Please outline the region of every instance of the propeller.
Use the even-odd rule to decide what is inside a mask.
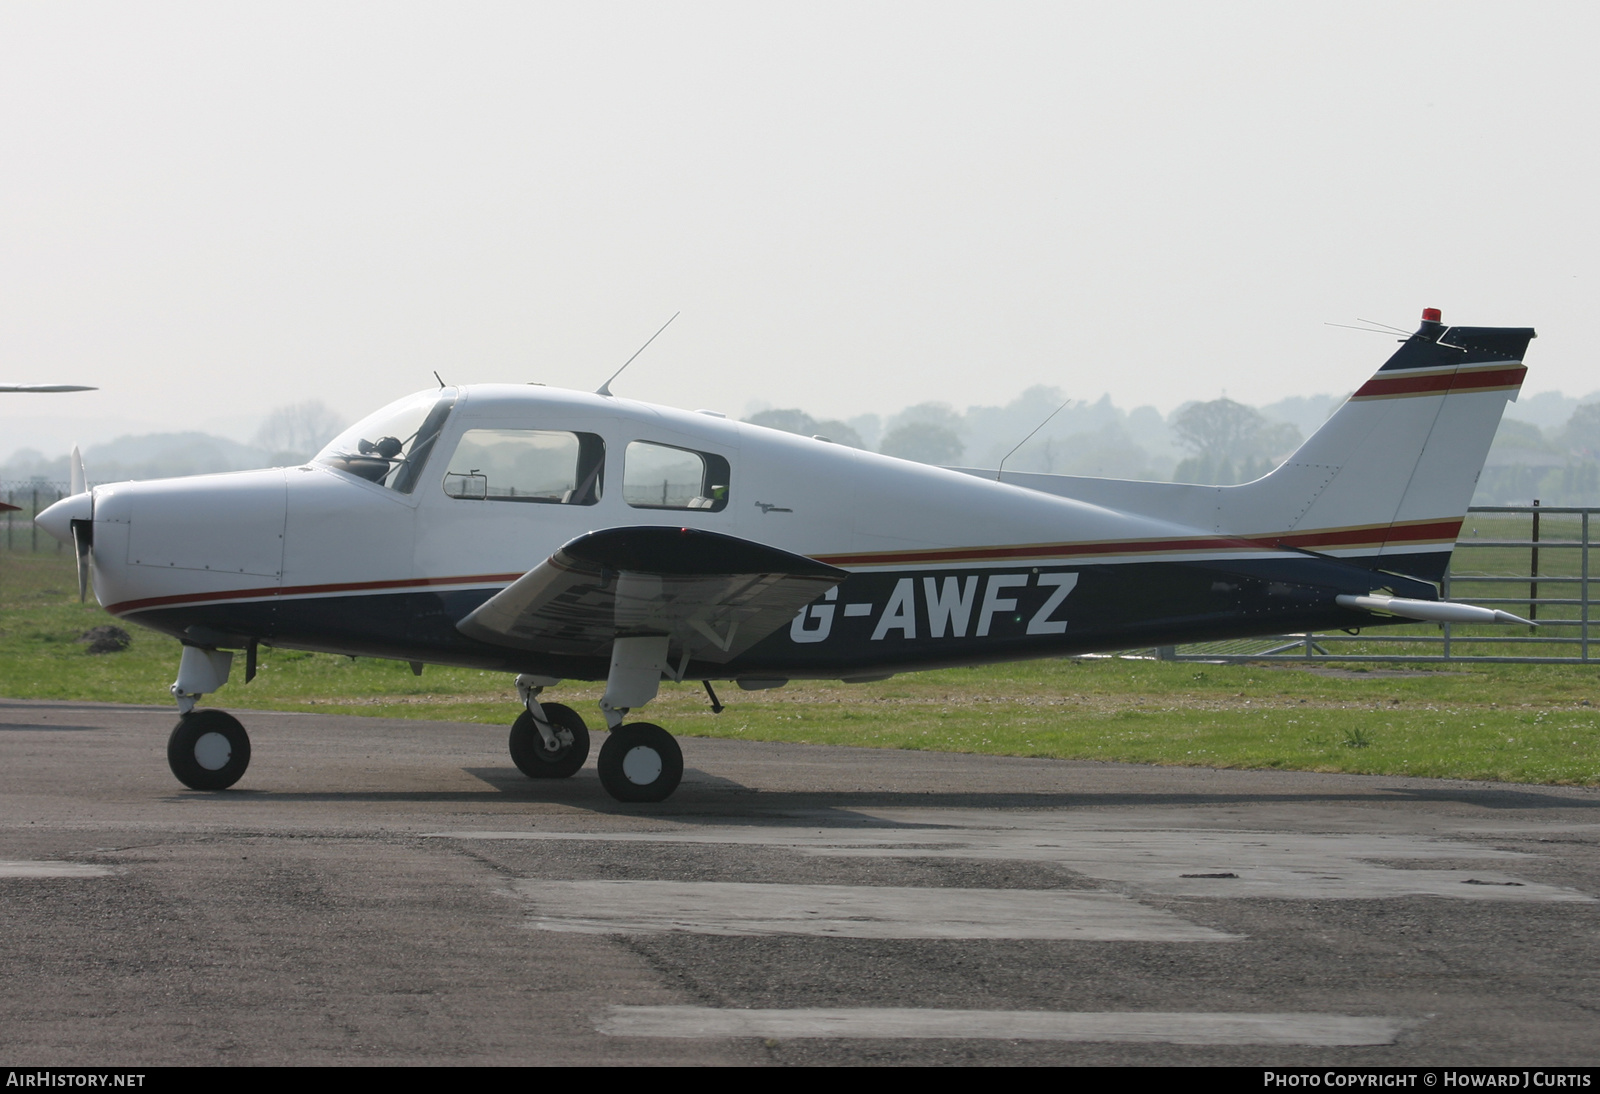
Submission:
[[[73,519],[70,524],[76,559],[76,567],[80,599],[80,603],[86,602],[88,588],[93,532],[92,514],[93,510],[93,495],[90,494],[89,519]],[[70,459],[70,489],[73,496],[87,492],[86,476],[80,449],[74,444]]]
[[[76,566],[80,599],[80,603],[86,602],[89,580],[90,553],[92,546],[92,521],[82,520],[72,520],[71,525],[72,536],[76,555]]]

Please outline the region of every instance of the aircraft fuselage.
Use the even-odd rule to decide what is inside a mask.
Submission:
[[[748,539],[839,566],[850,576],[780,630],[726,664],[691,662],[684,675],[694,678],[865,677],[900,671],[1347,625],[1359,617],[1332,602],[1339,593],[1366,594],[1373,586],[1356,533],[1343,561],[1279,546],[1287,538],[1227,535],[707,415],[540,387],[486,386],[460,389],[409,492],[321,462],[295,468],[98,487],[94,512],[94,588],[109,611],[192,642],[214,646],[247,639],[288,647],[583,679],[605,679],[609,658],[509,650],[463,636],[456,623],[563,544],[594,529],[628,526],[688,527]],[[594,488],[580,503],[479,494],[453,455],[466,437],[514,438],[517,432],[599,438]],[[714,458],[719,507],[691,507],[683,497],[641,497],[644,476],[627,463],[662,451]],[[1401,595],[1432,596],[1432,585],[1391,576],[1385,582]]]

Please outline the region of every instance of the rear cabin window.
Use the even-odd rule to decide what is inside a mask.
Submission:
[[[623,496],[627,504],[634,508],[655,509],[720,511],[727,506],[730,468],[727,460],[717,455],[636,440],[627,446],[624,470]]]
[[[458,443],[443,479],[444,492],[452,498],[471,500],[532,503],[591,505],[600,500],[605,446],[596,434],[526,429],[468,429]]]

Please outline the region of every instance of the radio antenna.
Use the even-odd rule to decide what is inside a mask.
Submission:
[[[1063,409],[1073,401],[1069,398],[1058,407],[1015,446],[1006,455],[1000,462],[995,481],[1000,482],[1005,462]]]
[[[608,385],[619,376],[659,335],[681,314],[681,311],[676,313],[654,334],[610,377],[602,384],[595,394],[607,397],[613,397]]]

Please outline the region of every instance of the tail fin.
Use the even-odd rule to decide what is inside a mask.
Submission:
[[[1213,533],[1333,555],[1356,564],[1437,582],[1445,575],[1457,535],[1506,403],[1516,396],[1526,371],[1521,360],[1535,332],[1530,328],[1445,327],[1437,309],[1425,309],[1420,329],[1280,467],[1257,481],[1235,486],[1205,486],[1005,472],[1002,481],[1123,511],[1134,512]]]
[[[1349,400],[1279,468],[1259,481],[1238,488],[1237,508],[1226,522],[1238,531],[1273,512],[1277,519],[1259,527],[1284,529],[1284,544],[1341,555],[1369,566],[1436,581],[1441,579],[1506,403],[1517,396],[1526,371],[1521,359],[1535,333],[1531,328],[1444,327],[1438,309],[1426,309],[1421,326]]]

